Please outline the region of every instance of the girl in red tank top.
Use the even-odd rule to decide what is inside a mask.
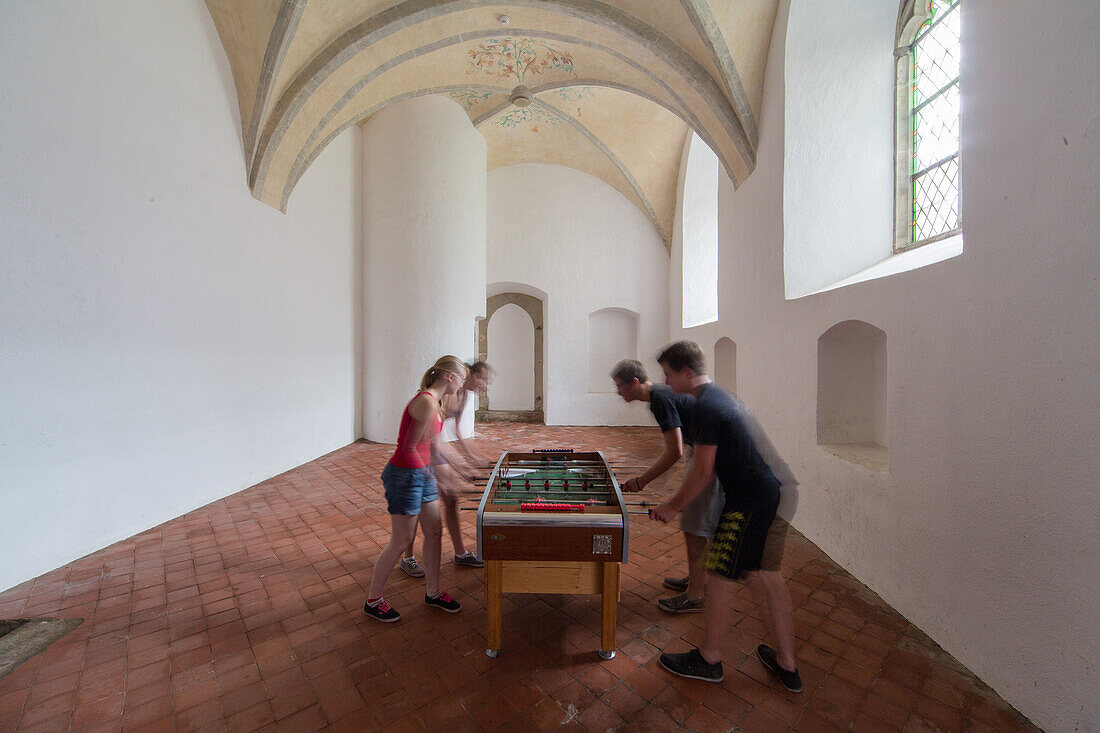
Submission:
[[[485,361],[479,361],[467,366],[468,374],[464,383],[454,395],[445,398],[443,402],[443,424],[450,420],[453,424],[453,443],[446,443],[449,439],[445,434],[440,437],[444,444],[458,447],[457,455],[433,455],[433,464],[437,472],[437,480],[446,485],[448,478],[453,481],[459,479],[462,473],[470,473],[472,469],[484,468],[490,459],[472,447],[464,440],[460,425],[469,394],[485,390],[493,377],[493,370]],[[453,561],[457,567],[481,568],[485,564],[473,553],[466,549],[459,518],[458,494],[443,490],[440,494],[442,518],[454,550]],[[411,541],[400,559],[400,568],[411,577],[420,577],[424,575],[415,558]],[[454,459],[459,458],[466,467],[459,467]]]
[[[402,415],[396,450],[381,475],[391,519],[391,539],[376,561],[364,612],[380,621],[391,622],[400,619],[400,614],[383,600],[383,585],[403,549],[413,542],[418,522],[422,528],[426,578],[425,604],[453,613],[461,609],[460,604],[447,594],[439,591],[439,571],[441,548],[441,525],[436,481],[431,463],[433,443],[437,443],[442,424],[441,406],[443,399],[453,394],[461,387],[467,376],[466,365],[455,356],[441,357],[424,375],[418,392],[407,405]]]

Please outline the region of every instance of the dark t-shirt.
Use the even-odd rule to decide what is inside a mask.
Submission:
[[[663,433],[679,428],[686,435],[687,431],[686,426],[690,421],[690,412],[695,399],[690,395],[679,395],[666,385],[662,384],[652,384],[650,391],[649,407]]]
[[[774,505],[778,502],[780,484],[767,464],[761,457],[754,443],[749,430],[750,420],[748,411],[738,399],[713,383],[704,384],[695,401],[689,428],[690,438],[696,445],[716,445],[715,472],[727,496],[727,500],[746,506]]]

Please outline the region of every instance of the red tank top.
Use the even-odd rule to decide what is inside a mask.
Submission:
[[[391,464],[403,468],[421,468],[431,465],[431,441],[440,432],[443,422],[438,410],[424,442],[416,444],[411,443],[410,429],[414,420],[409,409],[412,402],[422,394],[432,394],[426,390],[418,393],[406,406],[401,419],[396,450],[390,460]]]

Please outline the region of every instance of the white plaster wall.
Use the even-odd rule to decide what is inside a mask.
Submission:
[[[364,345],[363,434],[371,440],[395,443],[403,409],[416,391],[423,375],[441,355],[451,354],[463,358],[474,350],[477,317],[485,314],[486,143],[459,105],[445,97],[429,96],[406,100],[384,108],[363,125],[363,201]]]
[[[901,274],[787,302],[784,293],[784,143],[784,136],[803,150],[820,140],[820,133],[802,126],[803,139],[792,141],[792,118],[802,114],[803,98],[784,98],[784,74],[801,74],[805,53],[782,55],[794,42],[809,43],[803,33],[784,38],[790,2],[782,2],[768,64],[757,169],[735,193],[727,179],[721,187],[721,323],[674,333],[711,345],[722,334],[736,341],[739,391],[802,483],[797,527],[1039,725],[1049,731],[1099,730],[1100,583],[1095,580],[1100,557],[1100,450],[1100,393],[1095,378],[1100,349],[1095,320],[1100,292],[1100,215],[1095,184],[1100,178],[1100,91],[1095,73],[1100,55],[1092,30],[1100,26],[1100,4],[1084,0],[1051,6],[1016,1],[964,0],[962,203],[966,251],[959,257]],[[816,342],[832,325],[851,318],[873,323],[887,333],[887,409],[890,473],[876,473],[828,454],[815,444]],[[831,17],[845,18],[854,38],[866,35],[865,22],[885,38],[892,37],[896,9],[871,0],[847,0],[838,4],[793,3],[791,28],[827,28]],[[843,94],[817,111],[819,127],[840,131],[853,111]],[[799,203],[813,209],[832,192],[811,188]],[[827,226],[820,237],[848,237]],[[860,149],[875,153],[865,137]]]
[[[667,302],[668,254],[653,226],[643,214],[616,191],[592,176],[563,167],[533,163],[492,170],[488,178],[488,213],[487,246],[489,282],[505,281],[523,283],[546,293],[545,413],[547,425],[609,425],[652,424],[651,414],[641,406],[625,404],[616,394],[589,394],[587,390],[587,314],[606,307],[624,308],[639,314],[639,353],[653,374],[660,374],[654,358],[667,339]]]
[[[785,240],[785,288],[788,298],[805,295],[861,271],[893,254],[894,157],[867,155],[868,150],[892,151],[894,130],[894,93],[893,29],[898,13],[898,2],[860,2],[856,23],[846,11],[827,12],[820,5],[814,12],[794,13],[787,29],[785,97],[799,101],[787,107],[783,189]],[[873,77],[875,84],[855,83]]]
[[[535,334],[533,321],[526,311],[514,304],[506,304],[497,309],[491,317],[487,329],[487,360],[496,372],[496,377],[487,389],[489,408],[495,410],[533,410],[535,406],[534,371],[534,354]]]
[[[93,3],[5,3],[0,29],[0,356],[0,589],[13,585],[344,445],[356,438],[355,382],[357,129],[336,139],[301,180],[285,216],[253,199],[246,188],[236,98],[229,67],[204,4],[104,1]]]

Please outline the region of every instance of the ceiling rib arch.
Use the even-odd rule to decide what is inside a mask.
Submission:
[[[448,97],[460,105],[486,140],[488,169],[530,162],[571,167],[602,179],[636,205],[670,246],[682,149],[692,130],[712,148],[736,185],[754,169],[758,135],[756,124],[768,47],[779,0],[426,0],[205,0],[232,68],[241,115],[241,133],[249,190],[262,202],[285,211],[297,183],[331,141],[350,126],[363,123],[383,107],[411,97],[433,94]],[[512,91],[518,84],[529,89],[530,107],[512,106]]]
[[[293,40],[306,5],[306,0],[285,0],[279,9],[262,64],[255,99],[247,126],[243,126],[244,147],[250,167],[256,152],[256,139],[259,129],[259,124],[265,114],[275,82]]]
[[[723,40],[721,31],[709,5],[703,0],[679,0],[696,30],[704,41],[716,65],[723,72],[720,76],[723,87],[741,122],[754,153],[758,144],[758,130],[755,118],[752,113],[750,103],[727,45]]]
[[[520,0],[510,4],[531,7],[591,24],[635,46],[635,52],[649,52],[650,60],[664,64],[663,74],[649,73],[654,77],[670,76],[694,99],[689,102],[672,93],[666,105],[715,142],[721,142],[716,149],[734,180],[741,181],[754,164],[754,151],[740,118],[730,104],[718,83],[668,37],[616,8],[593,0]],[[269,190],[267,179],[273,160],[290,156],[299,164],[312,156],[312,146],[329,120],[350,100],[346,91],[340,102],[321,117],[298,150],[284,151],[284,138],[289,128],[296,123],[310,98],[344,65],[352,63],[358,54],[383,38],[411,29],[422,23],[481,6],[476,0],[456,0],[427,7],[417,0],[408,1],[375,15],[346,32],[314,58],[294,79],[272,110],[260,139],[250,175],[254,196],[283,207],[286,197]],[[456,43],[483,37],[503,35],[498,27],[451,37]],[[534,29],[508,31],[512,36],[525,32],[532,37],[549,38],[562,35]],[[707,121],[692,119],[689,110],[702,107],[711,119]],[[292,184],[300,173],[285,176],[285,182]],[[663,82],[666,95],[671,91],[671,84]],[[631,58],[619,52],[620,61]]]
[[[285,210],[294,187],[308,168],[329,142],[349,127],[368,118],[387,105],[422,94],[445,93],[462,89],[474,89],[495,94],[501,97],[500,102],[472,120],[475,127],[511,105],[508,95],[512,86],[466,85],[433,87],[407,92],[382,100],[331,130],[323,139],[318,140],[332,118],[363,88],[379,76],[403,63],[413,61],[423,55],[420,49],[415,49],[372,70],[355,84],[316,125],[300,149],[281,193],[279,208]],[[599,86],[629,92],[666,109],[687,122],[712,149],[717,149],[717,142],[690,108],[670,86],[642,66],[612,49],[585,42],[581,39],[527,29],[516,31],[516,34],[580,44],[605,51],[650,78],[668,93],[668,99],[663,99],[636,86],[599,79],[573,79],[553,81],[531,87],[532,94],[572,86]],[[485,32],[478,34],[467,34],[431,44],[432,50],[498,34],[494,32]],[[654,219],[652,210],[646,210],[647,215]],[[667,240],[666,232],[661,235]]]

